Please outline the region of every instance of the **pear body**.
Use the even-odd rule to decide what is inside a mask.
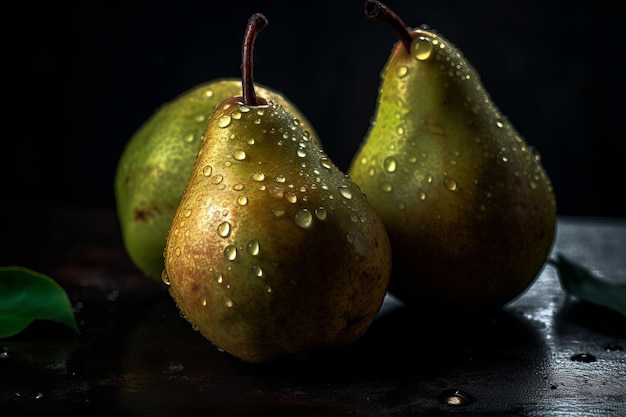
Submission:
[[[303,353],[353,343],[365,333],[377,314],[385,296],[391,269],[390,245],[382,222],[357,186],[329,160],[308,125],[271,98],[266,106],[245,107],[236,97],[223,102],[211,116],[189,182],[173,219],[164,254],[170,293],[186,319],[206,338],[219,348],[247,362],[259,363],[272,361],[293,353]]]
[[[163,268],[163,251],[168,230],[193,166],[208,119],[216,106],[230,96],[241,94],[241,80],[236,78],[220,78],[197,86],[183,93],[171,101],[164,104],[154,112],[130,138],[121,155],[115,173],[114,186],[117,213],[126,250],[133,263],[146,275],[160,281]],[[307,121],[299,110],[279,93],[257,84],[258,91],[281,102],[302,120]]]
[[[552,244],[555,231],[556,203],[551,183],[541,163],[539,155],[500,112],[486,91],[477,73],[458,48],[440,35],[421,29],[410,30],[413,39],[409,52],[400,41],[395,45],[382,73],[375,117],[348,170],[349,177],[359,185],[384,222],[392,245],[394,272],[389,291],[407,304],[436,308],[432,311],[480,309],[500,306],[521,294],[530,284],[543,266]]]

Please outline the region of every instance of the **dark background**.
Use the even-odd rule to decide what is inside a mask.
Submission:
[[[325,2],[273,1],[163,1],[144,6],[107,2],[51,2],[35,5],[25,1],[3,16],[4,111],[7,116],[3,130],[0,204],[69,205],[84,207],[114,207],[113,180],[116,164],[127,140],[158,106],[200,83],[222,76],[239,76],[241,42],[247,18],[254,12],[263,12],[271,22],[258,39],[255,54],[255,81],[285,93],[308,117],[319,134],[330,157],[345,171],[373,116],[380,72],[397,37],[386,25],[365,19],[362,0]],[[561,215],[604,216],[626,216],[624,197],[624,112],[625,74],[621,56],[626,46],[625,26],[618,12],[599,2],[560,2],[515,0],[474,2],[462,1],[412,1],[388,0],[387,4],[410,26],[428,24],[458,46],[478,70],[489,93],[525,138],[541,152],[545,168],[553,182]]]

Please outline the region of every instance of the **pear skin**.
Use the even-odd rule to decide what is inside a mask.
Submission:
[[[394,274],[389,289],[392,294],[411,306],[464,311],[501,306],[521,294],[530,284],[543,266],[555,237],[556,203],[551,182],[541,162],[539,153],[529,145],[493,102],[483,85],[477,72],[455,45],[439,34],[423,28],[406,29],[408,35],[394,46],[382,72],[375,117],[348,170],[349,177],[359,185],[384,222],[392,245]],[[398,23],[396,28],[400,33],[406,26]],[[372,8],[379,2],[366,2]]]
[[[220,106],[210,119],[202,146],[188,185],[177,210],[167,240],[165,263],[171,294],[187,320],[216,346],[248,362],[267,362],[292,353],[301,353],[354,342],[362,336],[375,318],[384,298],[390,274],[390,248],[383,224],[358,187],[343,174],[314,142],[309,131],[274,100],[264,107],[252,108],[230,99]]]
[[[123,150],[117,165],[114,182],[117,213],[126,250],[133,263],[147,276],[160,281],[163,268],[163,251],[168,230],[193,166],[209,116],[216,106],[228,97],[242,94],[241,78],[219,78],[199,85],[185,92],[156,110],[131,137]],[[304,115],[290,102],[284,99],[283,94],[257,84],[258,93],[272,98],[283,104],[301,120],[308,123]]]

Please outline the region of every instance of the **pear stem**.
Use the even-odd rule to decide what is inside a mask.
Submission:
[[[395,14],[394,12],[381,2],[374,0],[367,0],[364,7],[366,16],[370,19],[383,22],[390,25],[391,27],[396,33],[407,51],[408,53],[410,50],[410,46],[412,39],[408,28],[400,17]]]
[[[243,103],[248,106],[259,106],[259,100],[254,89],[253,76],[253,55],[255,42],[258,35],[268,24],[268,20],[262,13],[254,13],[249,19],[246,28],[242,48],[242,62],[241,66],[242,76],[242,85]]]

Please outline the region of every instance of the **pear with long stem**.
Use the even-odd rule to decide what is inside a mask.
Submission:
[[[363,336],[375,318],[383,302],[390,277],[391,259],[390,244],[381,220],[360,189],[328,158],[309,126],[271,96],[260,94],[253,85],[253,48],[257,35],[268,23],[264,15],[258,13],[251,16],[246,27],[242,51],[242,94],[231,97],[219,104],[209,120],[190,178],[169,230],[165,253],[166,280],[170,285],[170,293],[184,316],[204,337],[221,349],[247,362],[259,363],[272,361],[291,354],[311,352],[351,344]]]
[[[365,1],[365,11],[368,18],[389,24],[399,37],[382,71],[375,117],[348,170],[349,177],[359,185],[383,220],[392,243],[394,272],[389,291],[409,305],[434,307],[433,311],[483,309],[500,306],[520,295],[530,284],[543,266],[553,242],[555,230],[556,203],[551,182],[541,163],[539,153],[530,146],[498,108],[485,89],[476,70],[458,48],[440,34],[424,28],[410,28],[387,6],[377,1]]]

